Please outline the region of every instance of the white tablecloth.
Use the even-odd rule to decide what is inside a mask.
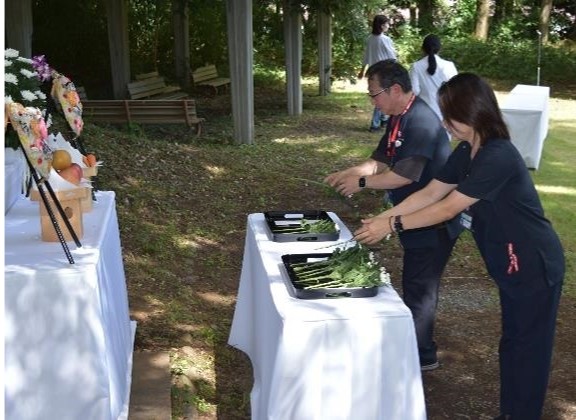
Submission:
[[[522,156],[528,168],[534,169],[538,169],[541,157],[544,141],[547,135],[549,118],[548,111],[549,87],[524,85],[517,85],[508,95],[501,108],[504,119],[508,126],[512,141]]]
[[[382,287],[377,296],[370,298],[347,298],[331,300],[302,300],[291,296],[286,286],[288,276],[281,262],[281,256],[285,254],[323,252],[332,252],[328,249],[317,250],[331,242],[305,243],[278,243],[270,241],[263,214],[257,213],[248,217],[243,264],[235,312],[228,343],[246,353],[251,359],[255,381],[251,394],[252,420],[278,420],[295,419],[318,420],[409,420],[426,418],[424,397],[413,320],[410,312],[392,287]],[[351,234],[336,215],[329,213],[342,226],[341,240],[351,239]]]
[[[133,343],[136,324],[129,319],[127,294],[115,205],[114,192],[99,192],[92,212],[84,214],[84,235],[81,240],[83,247],[77,250],[73,241],[69,243],[76,264],[69,264],[60,243],[41,242],[40,237],[39,203],[22,199],[18,200],[5,218],[5,369],[4,373],[6,420],[102,420],[127,418],[131,380]]]
[[[23,186],[26,170],[26,162],[23,154],[21,150],[15,150],[11,148],[5,148],[4,165],[4,195],[5,199],[4,206],[4,214],[6,215],[15,202],[23,195]]]

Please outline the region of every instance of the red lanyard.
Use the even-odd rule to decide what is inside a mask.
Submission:
[[[388,157],[391,157],[395,155],[396,143],[399,131],[401,120],[403,116],[407,113],[413,103],[415,99],[415,95],[413,94],[410,99],[408,103],[402,112],[402,113],[396,116],[392,117],[392,122],[393,127],[390,134],[388,139],[387,154]]]

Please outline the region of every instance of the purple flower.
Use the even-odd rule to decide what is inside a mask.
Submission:
[[[32,58],[32,65],[38,76],[41,81],[44,82],[50,80],[52,76],[52,70],[49,66],[45,59],[45,55],[39,55]]]

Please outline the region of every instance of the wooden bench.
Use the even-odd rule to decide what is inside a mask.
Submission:
[[[217,70],[215,65],[207,65],[196,70],[192,73],[193,82],[197,86],[209,86],[214,89],[216,94],[218,93],[218,87],[223,86],[226,88],[230,85],[230,78],[225,78],[219,77]]]
[[[185,123],[188,127],[196,129],[196,134],[200,136],[205,119],[197,117],[196,110],[196,103],[194,99],[151,99],[149,100],[87,100],[82,102],[83,106],[83,119],[87,122],[95,122],[139,124],[174,124]]]
[[[139,99],[179,99],[188,98],[188,93],[181,91],[180,86],[167,86],[163,77],[159,75],[157,71],[136,76],[136,81],[127,84],[127,86],[130,99],[136,100]]]

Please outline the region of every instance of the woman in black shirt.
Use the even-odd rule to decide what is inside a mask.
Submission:
[[[500,370],[500,403],[501,415],[496,419],[537,420],[541,417],[550,370],[556,319],[565,269],[563,248],[551,224],[546,218],[531,177],[520,155],[512,143],[493,91],[487,83],[474,74],[462,73],[449,80],[439,89],[439,102],[447,128],[460,142],[440,172],[426,187],[408,197],[397,206],[373,218],[363,221],[363,226],[355,232],[359,241],[368,244],[377,242],[390,233],[433,225],[450,219],[462,212],[460,217],[462,225],[471,230],[489,272],[499,287],[502,316],[502,335],[499,348]]]

